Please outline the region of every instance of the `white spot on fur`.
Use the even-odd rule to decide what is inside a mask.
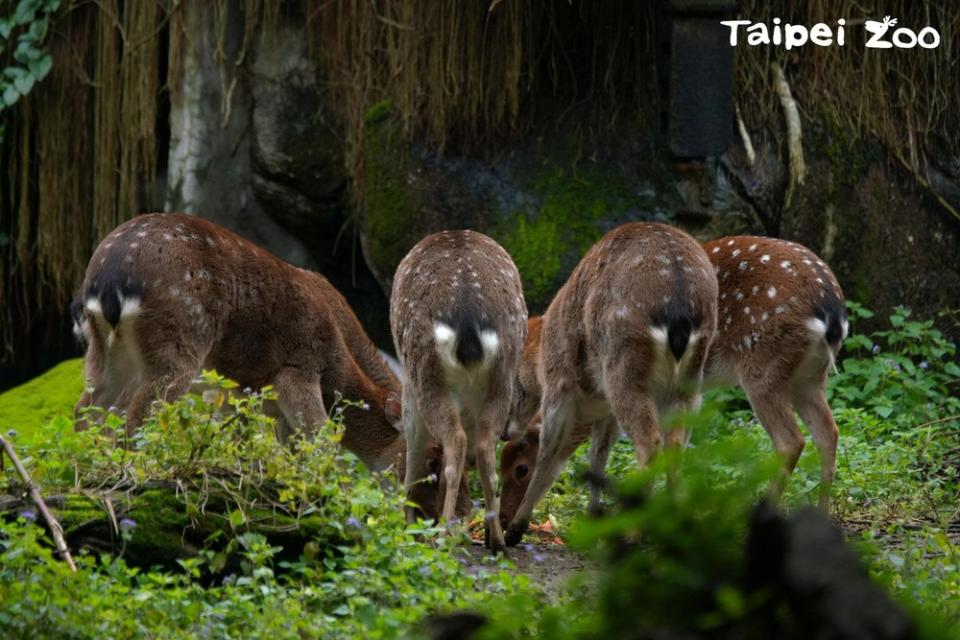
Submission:
[[[711,252],[711,253],[715,254],[719,252],[720,250],[720,248],[718,247],[714,247]]]
[[[753,251],[757,248],[757,244],[756,243],[752,243],[748,248],[749,251]]]
[[[98,299],[94,297],[86,299],[85,308],[92,313],[102,315],[102,310],[101,305]]]
[[[770,260],[770,256],[766,254],[764,254],[761,258],[761,263],[765,264],[769,262]]]
[[[748,261],[741,261],[738,268],[740,271],[744,271],[747,267],[748,265]]]
[[[777,291],[775,287],[771,286],[767,291],[767,293],[768,297],[772,299],[776,296]]]
[[[737,257],[740,255],[741,251],[738,249],[737,249],[732,252],[732,257]]]
[[[780,266],[784,269],[787,270],[791,269],[792,264],[790,261],[782,261]]]

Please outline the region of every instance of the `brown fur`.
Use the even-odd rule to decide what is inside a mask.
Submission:
[[[445,463],[443,477],[447,486],[447,499],[441,515],[449,521],[455,513],[451,496],[457,495],[467,463],[476,462],[484,492],[489,547],[495,551],[503,548],[503,535],[497,515],[498,507],[495,444],[510,414],[515,373],[526,331],[526,311],[519,275],[509,255],[494,240],[473,231],[448,231],[430,235],[412,249],[398,267],[391,297],[391,327],[398,355],[407,375],[403,390],[405,431],[409,447],[407,454],[407,486],[418,480],[416,473],[426,435],[432,435],[442,446]]]
[[[835,468],[838,431],[826,399],[826,378],[847,331],[844,295],[833,273],[814,253],[799,244],[772,238],[740,236],[724,238],[703,245],[715,267],[720,285],[717,337],[709,358],[706,372],[708,384],[737,384],[744,389],[758,418],[771,437],[775,448],[784,459],[784,473],[773,488],[778,494],[796,464],[805,443],[793,413],[798,412],[810,431],[821,454],[820,507],[827,509]],[[823,332],[816,321],[819,316]]]
[[[656,223],[630,223],[613,230],[591,248],[553,300],[543,318],[538,379],[543,387],[541,406],[543,421],[538,458],[526,491],[508,529],[507,544],[515,544],[525,531],[530,515],[584,435],[584,429],[593,430],[592,465],[600,473],[620,425],[632,439],[639,463],[644,465],[662,444],[659,418],[671,409],[689,410],[696,407],[705,358],[716,324],[717,284],[709,261],[698,244],[687,233]],[[680,359],[673,350],[673,336],[685,322],[693,331],[688,341],[681,341]],[[668,433],[670,443],[675,444],[686,438],[680,429]]]
[[[89,263],[81,293],[81,327],[89,342],[85,359],[87,387],[76,407],[113,405],[127,412],[127,432],[131,435],[143,421],[153,400],[173,400],[187,391],[201,369],[213,369],[247,387],[275,386],[280,411],[290,426],[312,432],[324,422],[337,397],[364,402],[367,408],[349,407],[344,410],[344,445],[374,470],[404,465],[405,443],[399,428],[401,387],[342,296],[322,275],[293,267],[224,228],[201,218],[178,214],[150,214],[137,217],[117,227],[97,248]],[[112,296],[124,291],[128,310],[113,327],[108,319]],[[421,493],[421,502],[432,503],[436,498]]]
[[[826,401],[825,384],[829,367],[840,343],[828,344],[812,335],[807,323],[825,305],[842,310],[844,297],[833,273],[815,254],[795,243],[759,237],[727,237],[703,245],[716,270],[719,286],[718,331],[710,349],[705,370],[706,385],[736,384],[744,388],[758,416],[785,461],[784,476],[773,488],[778,493],[803,449],[803,440],[793,415],[795,409],[808,426],[821,453],[820,507],[828,509],[830,488],[834,473],[838,432]],[[513,517],[527,488],[538,455],[540,419],[536,408],[527,407],[515,416],[523,424],[531,423],[525,436],[506,444],[501,455],[501,478],[504,486],[501,502],[501,519]],[[529,375],[539,367],[539,335],[530,329],[517,376],[527,395],[538,396],[542,393],[539,378]],[[530,318],[528,326],[541,325],[541,318]],[[588,430],[580,430],[581,441],[590,434]]]

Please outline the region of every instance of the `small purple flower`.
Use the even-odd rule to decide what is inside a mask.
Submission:
[[[872,349],[872,353],[875,355],[879,353],[880,351],[880,346],[878,345],[874,345]]]
[[[10,428],[6,433],[7,436],[11,438],[15,438],[18,434],[17,430]]]
[[[252,394],[252,390],[251,387],[248,386],[243,389],[243,394],[246,395],[250,395]]]
[[[432,571],[431,567],[428,565],[423,565],[418,569],[418,573],[422,576],[426,577],[431,575]]]
[[[925,370],[929,369],[929,363],[926,361],[922,361],[919,365],[920,369]]]
[[[544,556],[540,554],[534,554],[532,557],[533,561],[538,563],[543,562],[544,558]]]
[[[530,552],[534,551],[534,545],[530,543],[525,543],[521,546],[526,552]]]
[[[345,522],[346,526],[358,529],[362,528],[362,524],[361,524],[360,520],[355,517],[349,517]]]
[[[33,510],[26,510],[19,513],[18,515],[22,518],[31,522],[35,522],[37,518],[37,513]]]
[[[236,581],[237,576],[231,573],[227,575],[222,579],[222,583],[224,586],[228,586],[232,584]]]
[[[136,521],[130,518],[124,518],[119,521],[119,526],[121,530],[131,530],[135,529],[137,525]]]

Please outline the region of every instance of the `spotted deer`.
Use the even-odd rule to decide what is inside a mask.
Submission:
[[[400,384],[339,292],[320,274],[293,267],[227,229],[199,217],[177,214],[140,215],[114,229],[99,245],[90,260],[74,313],[79,332],[86,338],[85,371],[87,386],[76,407],[112,405],[125,412],[127,435],[135,433],[155,400],[173,400],[188,391],[202,369],[212,369],[254,390],[272,384],[277,394],[279,410],[291,429],[303,429],[309,434],[324,423],[337,394],[364,404],[345,408],[343,445],[374,470],[405,463],[405,443],[400,427]],[[420,500],[427,504],[435,500],[421,489]]]
[[[409,252],[398,267],[392,288],[390,318],[396,351],[406,375],[403,385],[403,423],[408,445],[406,483],[409,488],[420,479],[416,470],[422,467],[423,446],[430,435],[441,445],[445,464],[442,477],[446,484],[446,500],[441,513],[448,522],[455,516],[453,498],[457,496],[465,467],[477,465],[485,499],[487,546],[495,552],[504,548],[503,533],[497,516],[499,508],[495,452],[496,442],[510,414],[516,367],[525,338],[527,313],[519,274],[510,256],[494,240],[480,233],[466,230],[441,232],[426,237]]]
[[[708,242],[704,247],[714,266],[720,286],[717,336],[707,365],[707,381],[713,385],[739,385],[744,389],[756,416],[768,433],[776,450],[783,458],[783,471],[774,485],[774,493],[781,492],[804,447],[804,439],[798,427],[794,411],[799,415],[808,428],[821,455],[820,508],[828,510],[831,486],[835,473],[838,430],[826,398],[827,377],[848,331],[844,294],[829,267],[810,250],[796,243],[766,237],[734,236]]]
[[[838,432],[826,400],[826,376],[848,331],[843,293],[830,269],[808,249],[792,242],[760,237],[728,237],[706,243],[705,248],[718,276],[719,299],[718,329],[705,366],[706,386],[739,385],[746,391],[754,410],[784,460],[783,474],[771,489],[780,493],[805,444],[793,414],[797,411],[813,435],[821,456],[820,507],[826,511],[835,469]],[[517,405],[516,415],[521,424],[531,423],[524,436],[509,441],[501,455],[501,519],[511,518],[523,497],[537,458],[540,434],[538,407],[530,403]],[[536,374],[539,363],[541,317],[532,317],[528,323],[528,338],[517,374],[521,397],[539,397],[542,386]],[[595,487],[591,489],[591,509],[599,508],[599,496]],[[578,445],[590,434],[582,432]]]
[[[610,449],[622,426],[632,440],[639,463],[644,466],[662,445],[661,418],[670,411],[692,411],[698,404],[700,386],[707,353],[715,331],[717,310],[717,280],[711,265],[699,244],[682,231],[658,223],[630,223],[612,230],[590,249],[558,292],[543,316],[536,378],[542,386],[540,411],[543,418],[541,432],[515,435],[525,441],[538,435],[536,462],[506,533],[506,544],[517,544],[526,530],[534,507],[540,501],[580,442],[592,433],[591,468],[602,473]],[[671,429],[666,435],[667,444],[677,445],[686,440],[683,429]]]

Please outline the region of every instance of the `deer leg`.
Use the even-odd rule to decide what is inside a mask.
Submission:
[[[420,471],[423,464],[428,436],[427,428],[417,407],[415,396],[410,385],[404,385],[403,392],[402,415],[406,445],[405,471],[404,486],[409,498],[410,493],[415,484],[424,480],[420,476]],[[418,507],[408,504],[405,508],[406,519],[409,524],[415,522],[418,514]],[[441,481],[438,477],[437,482]],[[421,507],[426,505],[417,505]]]
[[[830,493],[836,469],[836,454],[839,432],[826,398],[824,387],[822,383],[818,386],[806,392],[795,396],[794,405],[812,435],[821,457],[821,479],[819,491],[819,507],[825,512],[829,511]]]
[[[778,497],[783,492],[786,482],[796,465],[804,446],[804,439],[798,427],[790,402],[782,392],[772,391],[765,386],[756,386],[745,383],[744,388],[755,414],[771,438],[774,448],[781,457],[783,465],[780,472],[771,487],[771,494]]]
[[[195,366],[186,366],[178,368],[148,369],[145,376],[145,381],[138,386],[132,395],[127,409],[126,434],[128,439],[132,438],[137,429],[141,426],[148,413],[153,402],[157,401],[170,402],[178,398],[188,391],[194,378],[199,370],[200,364]]]
[[[589,453],[590,468],[592,477],[590,484],[590,498],[588,508],[589,513],[596,516],[602,514],[601,503],[602,482],[605,477],[605,469],[610,451],[619,435],[619,427],[614,419],[597,421],[592,427],[592,438]]]
[[[326,423],[328,416],[322,397],[321,383],[315,374],[291,367],[281,369],[272,381],[277,393],[279,407],[286,421],[285,432],[294,432],[301,428],[308,438],[314,437],[318,429]]]
[[[484,517],[487,543],[488,548],[495,553],[503,550],[505,545],[504,535],[499,518],[500,502],[498,490],[498,482],[495,447],[502,427],[509,416],[510,404],[503,402],[497,402],[487,406],[477,422],[476,441],[477,466],[484,495],[485,513]],[[493,396],[504,398],[509,397],[509,390]]]
[[[444,464],[442,481],[445,482],[445,492],[441,518],[449,522],[454,522],[456,514],[456,508],[461,480],[464,474],[467,450],[467,437],[460,420],[459,412],[447,397],[446,389],[429,384],[413,384],[416,398],[416,405],[429,434],[439,442],[442,448]],[[412,462],[415,469],[423,468],[423,454],[422,450],[415,458],[410,456],[411,443],[408,442],[408,478]],[[414,443],[414,447],[421,447],[420,443]]]
[[[574,452],[578,444],[575,438],[575,400],[572,395],[548,389],[543,398],[543,419],[541,433],[541,441],[536,465],[524,496],[505,535],[505,543],[509,546],[514,546],[519,543],[527,529],[534,507],[544,496],[559,474],[564,464]]]

